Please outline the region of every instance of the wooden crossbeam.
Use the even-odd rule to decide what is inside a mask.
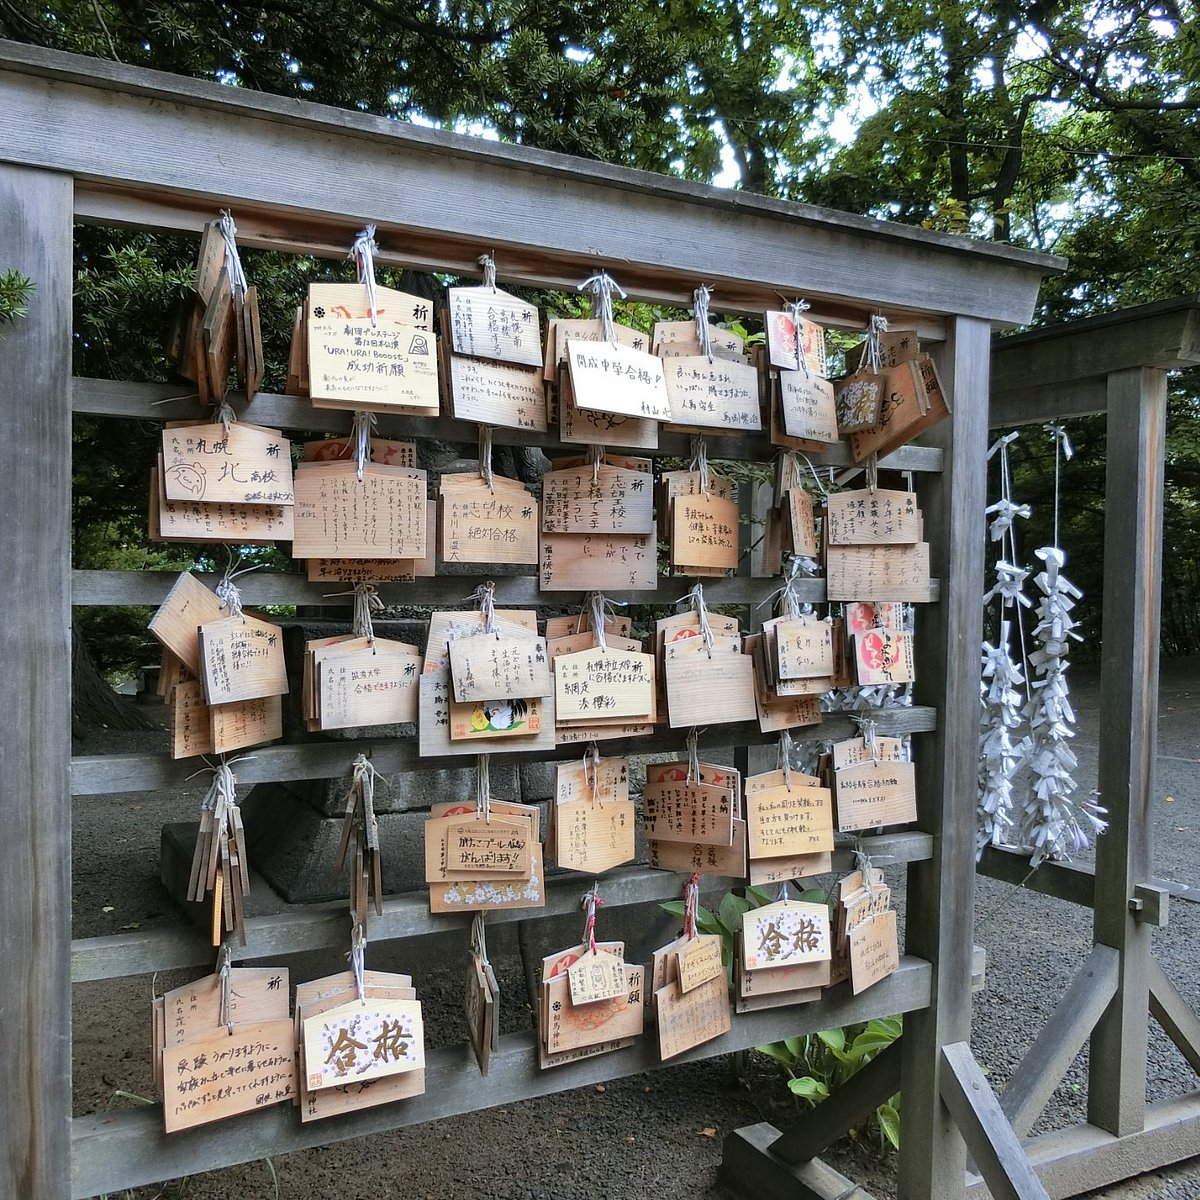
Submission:
[[[943,1046],[941,1053],[943,1068],[940,1084],[940,1093],[973,1157],[994,1200],[1048,1200],[1047,1194],[1023,1150],[1019,1140],[966,1042]]]
[[[864,1121],[877,1107],[885,1102],[901,1088],[901,1070],[900,1039],[896,1040],[853,1076],[852,1082],[840,1088],[814,1109],[804,1115],[794,1127],[780,1135],[770,1146],[771,1154],[791,1165],[812,1160],[850,1130]]]
[[[727,1136],[723,1144],[723,1155],[719,1181],[727,1193],[752,1200],[872,1200],[870,1194],[819,1159],[795,1163],[788,1162],[773,1153],[772,1147],[782,1136],[772,1124],[764,1123],[740,1128]]]
[[[977,864],[977,872],[982,875],[1089,908],[1093,906],[1095,890],[1094,870],[1088,865],[1044,861],[1036,868],[1030,868],[1028,853],[987,845]]]
[[[1051,1017],[1011,1077],[1001,1097],[1001,1107],[1018,1136],[1026,1136],[1114,995],[1117,987],[1119,954],[1109,946],[1095,945]]]

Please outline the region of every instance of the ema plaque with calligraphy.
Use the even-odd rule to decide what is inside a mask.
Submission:
[[[665,381],[671,409],[671,422],[684,426],[740,432],[761,429],[758,371],[750,365],[704,355],[671,358],[665,365]]]
[[[450,355],[450,394],[452,415],[459,418],[493,425],[545,433],[548,427],[541,372],[535,367]]]
[[[162,430],[162,477],[164,494],[168,500],[243,504],[290,505],[294,503],[290,444],[278,431],[233,421],[227,431],[221,423],[202,425],[173,425]]]
[[[632,349],[617,342],[589,342],[567,340],[567,358],[574,403],[578,409],[618,414],[639,418],[663,421],[672,420],[671,404],[666,387],[663,361],[652,354]]]

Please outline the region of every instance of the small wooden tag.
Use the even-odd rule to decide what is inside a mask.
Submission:
[[[712,361],[705,355],[670,358],[665,364],[665,383],[670,406],[672,422],[689,427],[736,431],[758,430],[762,428],[757,370],[749,365],[714,357]]]
[[[790,789],[785,785],[748,792],[746,801],[749,856],[752,860],[812,854],[832,850],[834,842],[832,795],[828,789],[794,783]]]
[[[654,324],[651,337],[652,351],[662,357],[671,357],[697,355],[701,353],[700,341],[695,320],[659,321]],[[710,323],[707,330],[710,347],[715,357],[737,363],[745,363],[744,340],[740,335]]]
[[[654,659],[652,655],[634,651],[599,648],[560,656],[555,661],[555,687],[556,711],[559,719],[572,719],[644,717],[654,709]]]
[[[857,679],[859,685],[898,684],[915,680],[912,633],[874,629],[854,635],[854,642]]]
[[[949,403],[932,360],[925,354],[918,360],[903,363],[885,373],[886,390],[879,421],[875,427],[852,435],[850,439],[852,453],[857,463],[873,454],[884,455],[897,448],[949,415]]]
[[[467,971],[465,1009],[469,1036],[482,1076],[487,1077],[495,1032],[498,1028],[498,991],[493,991],[488,974],[478,957],[473,956]]]
[[[458,418],[500,426],[545,433],[548,428],[541,372],[535,367],[450,355],[449,363],[451,414]]]
[[[557,804],[554,809],[556,847],[555,856],[560,868],[598,875],[635,858],[636,809],[633,801],[626,799],[597,803],[585,800]]]
[[[189,572],[183,572],[172,586],[148,626],[148,631],[194,675],[198,676],[200,656],[198,630],[201,625],[221,619],[224,611],[220,599]]]
[[[293,554],[297,558],[420,559],[427,554],[426,484],[425,471],[367,463],[360,482],[353,462],[300,463],[295,476],[296,500]]]
[[[204,700],[202,685],[197,679],[175,684],[170,695],[170,721],[171,757],[175,760],[213,752],[209,713],[209,709]]]
[[[455,639],[448,642],[455,701],[460,702],[506,699],[510,697],[533,697],[551,694],[552,685],[545,638],[521,638],[510,635],[485,635],[481,637]]]
[[[566,344],[567,360],[575,406],[581,409],[663,421],[672,419],[671,406],[666,387],[662,360],[651,354],[611,342],[592,343],[569,339]]]
[[[421,1004],[416,1000],[385,1000],[368,997],[365,1004],[355,1000],[304,1020],[303,1039],[307,1089],[313,1091],[327,1087],[359,1082],[422,1068],[425,1064]]]
[[[733,792],[729,787],[697,782],[664,782],[646,782],[643,793],[643,820],[646,836],[657,841],[674,841],[689,844],[709,844],[726,847],[732,846],[736,805]]]
[[[446,563],[535,564],[538,559],[538,502],[523,484],[495,477],[494,491],[477,475],[442,476],[441,495],[441,554]]]
[[[544,697],[514,697],[459,703],[452,700],[449,705],[450,734],[451,742],[534,737],[543,733],[547,727],[547,712],[550,708],[550,694]],[[553,732],[553,716],[549,720],[549,730]]]
[[[873,490],[863,489],[831,494],[826,498],[826,541],[831,545],[913,544],[921,539],[921,515],[914,492],[905,491]]]
[[[200,661],[199,675],[204,687],[206,702],[211,705],[224,704],[265,696],[286,694],[288,690],[281,629],[277,626],[246,614],[241,617],[228,617],[207,623],[199,627]]]
[[[653,493],[652,479],[643,473],[601,463],[597,468],[588,466],[550,472],[542,477],[542,531],[548,533],[604,534],[649,534],[654,528]]]
[[[861,737],[848,738],[833,744],[832,755],[833,766],[836,771],[870,762],[905,762],[905,752],[903,739],[878,736],[874,740],[874,751],[867,747],[865,740]]]
[[[840,440],[833,384],[813,371],[782,369],[779,373],[780,410],[784,430],[787,436],[811,442],[834,443]]]
[[[930,601],[929,543],[920,542],[912,545],[828,546],[826,556],[826,593],[829,600],[856,600],[926,602]]]
[[[803,317],[796,319],[790,312],[768,311],[763,319],[770,365],[779,369],[802,370],[805,365],[809,371],[821,376],[827,376],[826,352],[823,327]]]
[[[711,653],[700,636],[673,641],[664,648],[664,673],[670,727],[675,728],[753,721],[756,717],[752,660],[742,653],[740,637],[714,637]]]
[[[161,464],[151,470],[150,497],[150,536],[153,541],[182,542],[263,544],[279,540],[290,540],[293,534],[293,509],[292,505],[246,504],[199,501],[169,501],[163,488]]]
[[[725,972],[722,960],[722,938],[718,935],[698,935],[686,943],[678,952],[678,978],[681,992],[686,993],[715,978],[725,979]]]
[[[369,461],[387,466],[418,468],[416,442],[377,438],[368,438]],[[303,462],[350,461],[354,459],[355,450],[353,440],[345,437],[327,437],[320,440],[305,442],[303,446]]]
[[[276,740],[282,737],[282,698],[279,694],[225,704],[212,705],[208,708],[212,753],[222,754]]]
[[[742,923],[742,952],[744,969],[750,971],[762,968],[788,966],[831,958],[829,915],[826,905],[794,902],[778,902],[745,912]]]
[[[569,967],[567,973],[572,1004],[579,1006],[626,996],[628,991],[624,960],[613,953],[589,950]]]
[[[732,1021],[727,982],[723,972],[685,993],[677,981],[669,983],[654,993],[654,1005],[656,1009],[660,1058],[666,1060],[729,1032]]]
[[[414,646],[385,639],[355,639],[318,651],[314,663],[319,727],[324,730],[415,722],[418,717],[418,684],[421,671],[421,659]]]
[[[564,443],[653,450],[657,448],[659,424],[656,420],[604,411],[591,411],[577,405],[569,371],[564,365],[559,374],[558,393],[559,426],[560,438]]]
[[[852,992],[856,995],[885,978],[899,968],[899,956],[896,912],[891,910],[877,915],[849,932],[850,975]]]
[[[543,364],[539,326],[539,312],[536,306],[497,288],[486,287],[456,287],[447,289],[448,320],[453,350],[456,354],[539,367]]]
[[[838,381],[835,387],[835,397],[837,424],[840,434],[851,435],[874,428],[880,421],[887,375],[861,370]]]
[[[248,504],[290,505],[294,502],[290,445],[279,431],[234,421],[227,432],[222,424],[190,425],[171,425],[162,432],[163,486],[167,500]]]
[[[733,822],[733,840],[731,846],[718,846],[710,844],[649,840],[649,865],[658,869],[689,873],[696,872],[738,879],[746,878],[746,821],[736,818]]]
[[[475,816],[446,826],[446,871],[476,878],[495,878],[513,876],[528,879],[530,871],[529,823],[495,817]]]
[[[606,340],[601,321],[596,319],[561,318],[548,321],[545,341],[544,378],[548,381],[555,381],[560,363],[565,367],[567,358],[567,342],[571,340],[583,342],[601,342]],[[613,327],[617,341],[626,346],[641,351],[649,351],[651,347],[649,338],[642,331],[615,323]]]
[[[739,509],[735,502],[710,495],[699,494],[694,496],[680,496],[674,502],[671,549],[672,563],[680,567],[712,567],[727,570],[736,569],[739,558],[738,549]]]
[[[917,819],[914,765],[910,762],[869,762],[837,771],[835,781],[838,829],[845,832],[886,825],[911,823]]]
[[[830,623],[815,617],[799,617],[781,619],[774,627],[779,678],[786,680],[831,677],[833,672],[832,628]]]
[[[874,629],[882,629],[890,631],[903,631],[904,626],[903,605],[899,603],[892,603],[863,601],[846,604],[846,624],[850,634],[858,634]]]

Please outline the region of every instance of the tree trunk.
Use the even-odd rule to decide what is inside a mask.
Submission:
[[[115,692],[98,670],[77,622],[72,621],[72,661],[71,668],[72,712],[73,720],[85,726],[129,730],[162,728],[161,722],[155,721]]]

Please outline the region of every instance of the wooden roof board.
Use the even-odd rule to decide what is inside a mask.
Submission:
[[[0,157],[69,173],[77,179],[206,204],[207,208],[252,206],[288,228],[297,218],[328,226],[324,237],[341,249],[367,220],[378,224],[381,246],[417,243],[436,250],[437,267],[474,273],[479,252],[531,257],[529,269],[578,278],[603,265],[638,295],[678,294],[680,278],[748,289],[745,301],[758,305],[776,290],[842,306],[848,316],[877,307],[979,317],[1000,325],[1022,324],[1031,318],[1040,278],[1063,264],[1050,256],[522,147],[428,129],[364,114],[10,42],[0,42]]]

